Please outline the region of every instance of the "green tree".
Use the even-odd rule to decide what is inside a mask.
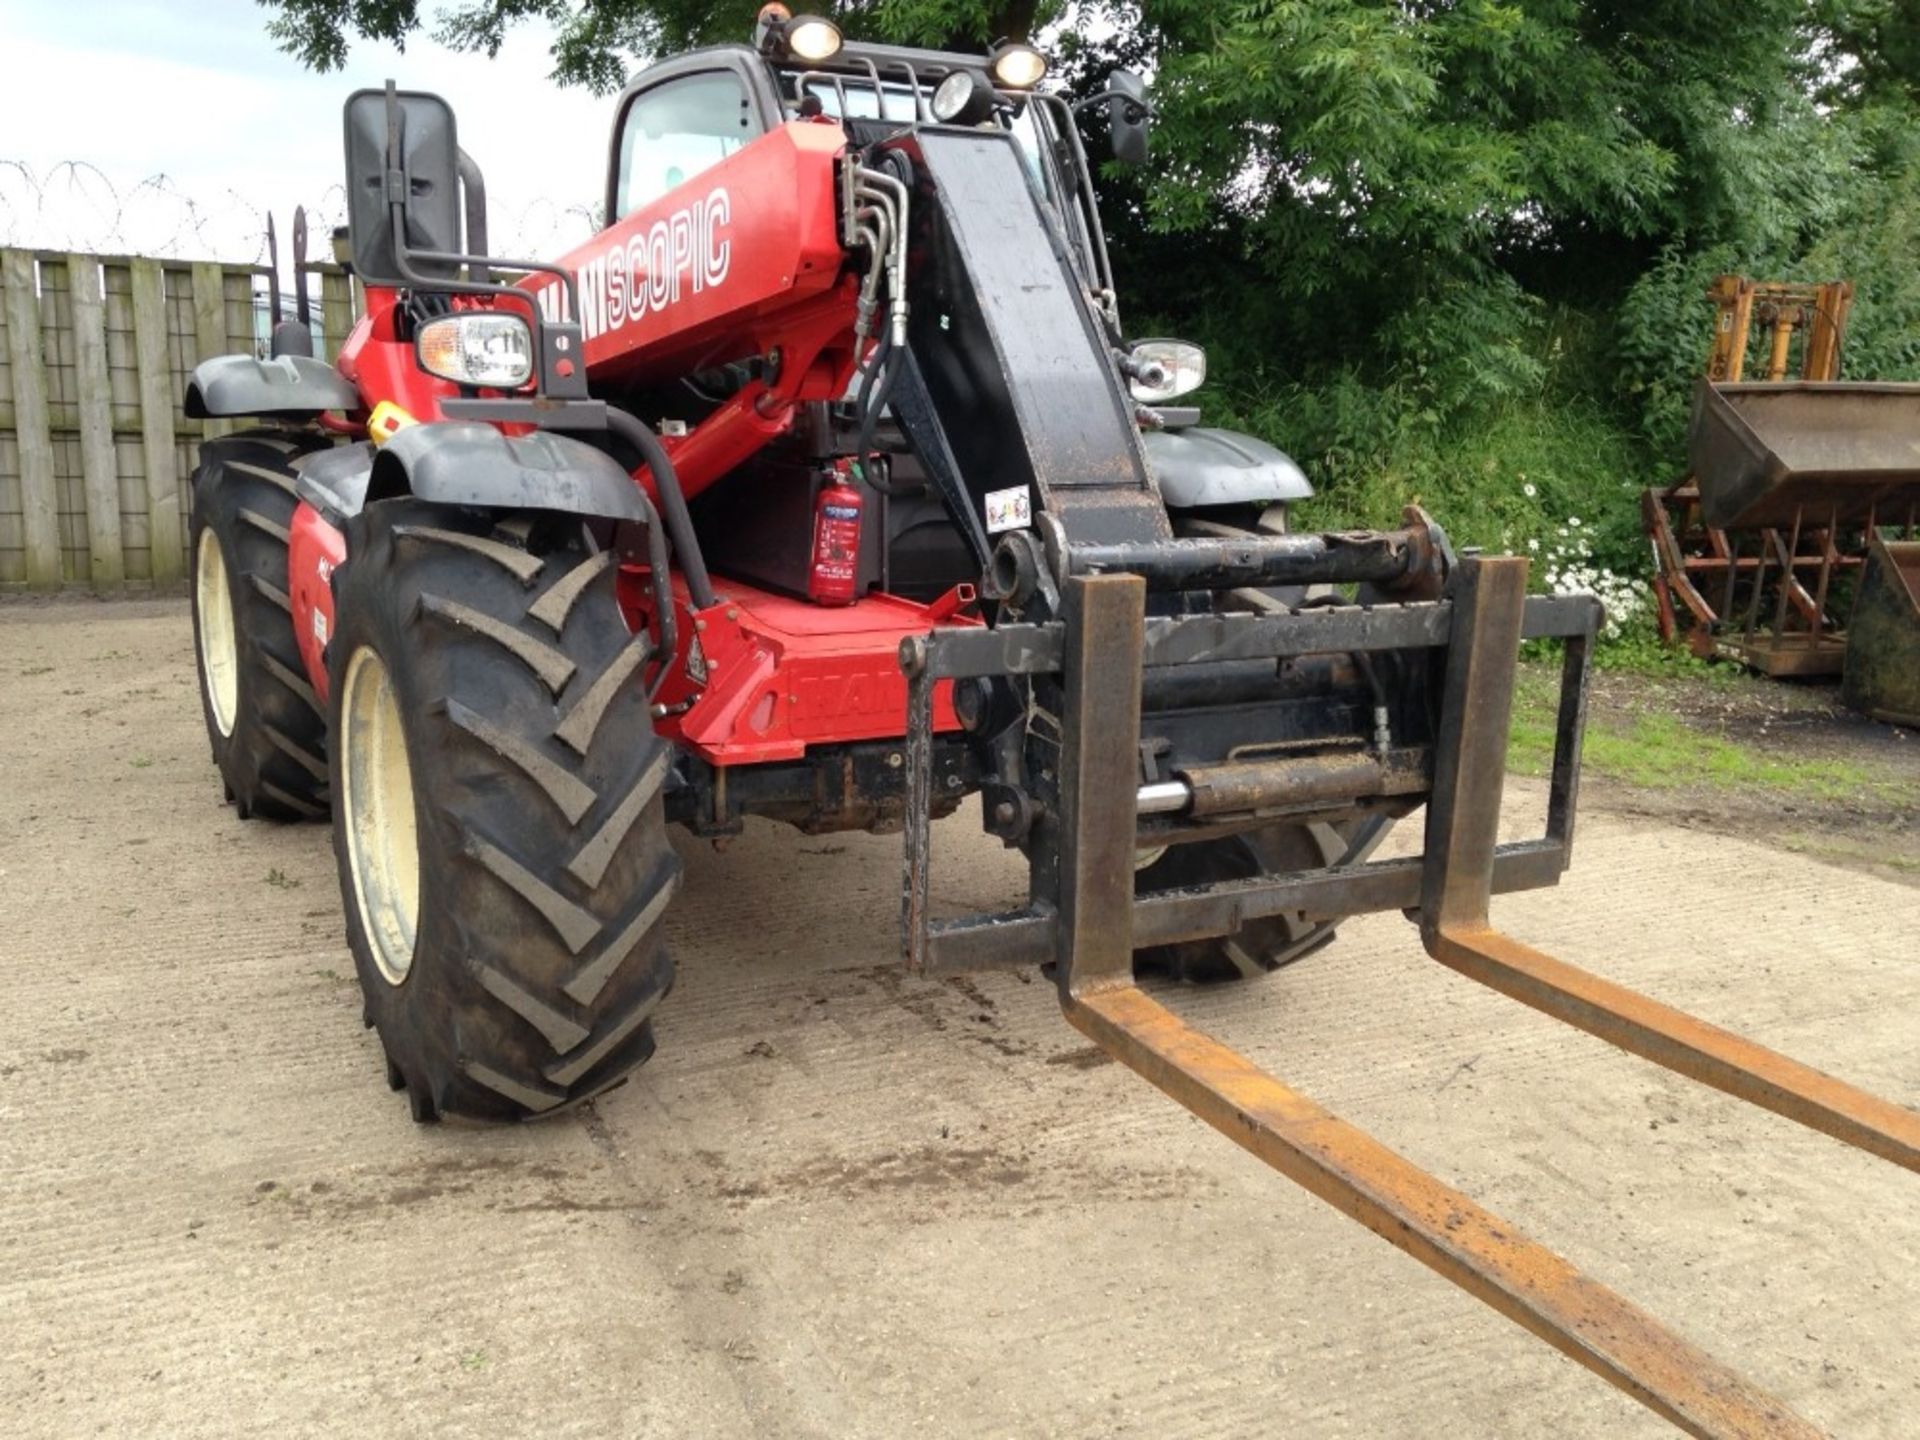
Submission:
[[[423,16],[420,0],[260,0],[273,13],[267,28],[283,48],[317,70],[339,69],[354,38],[401,44],[424,28],[450,47],[496,54],[508,30],[516,23],[540,19],[554,27],[555,78],[604,92],[619,88],[633,62],[699,45],[747,39],[763,0],[486,0],[454,0]],[[859,0],[827,7],[851,33],[921,45],[980,44],[1004,37],[1026,37],[1060,7],[1045,0]]]
[[[1075,88],[1092,93],[1120,66],[1151,75],[1157,115],[1153,163],[1141,172],[1105,165],[1098,179],[1125,307],[1136,332],[1164,328],[1206,342],[1228,384],[1226,407],[1294,450],[1321,479],[1393,477],[1413,489],[1469,453],[1491,486],[1558,464],[1535,441],[1561,434],[1566,477],[1549,487],[1566,501],[1602,485],[1581,452],[1607,454],[1606,505],[1620,508],[1620,554],[1639,549],[1618,472],[1622,445],[1592,443],[1604,428],[1644,456],[1644,481],[1672,478],[1690,389],[1707,344],[1703,285],[1724,269],[1770,278],[1855,278],[1861,286],[1846,356],[1850,375],[1877,378],[1920,376],[1920,279],[1909,261],[1920,232],[1920,0],[861,0],[826,7],[856,37],[967,49],[1004,35],[1039,35]],[[453,0],[426,16],[417,0],[265,0],[279,41],[313,66],[338,66],[356,36],[401,42],[425,25],[453,45],[492,51],[512,24],[537,16],[554,26],[557,78],[607,90],[637,61],[687,45],[745,38],[758,0]],[[1504,499],[1494,535],[1516,523]]]

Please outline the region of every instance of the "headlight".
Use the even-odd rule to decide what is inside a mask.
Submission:
[[[996,83],[1003,88],[1013,90],[1030,90],[1046,75],[1048,66],[1045,57],[1034,47],[1021,43],[1007,43],[995,49],[989,58],[989,68]]]
[[[992,113],[995,101],[992,87],[984,75],[972,70],[960,69],[949,74],[935,90],[931,103],[932,114],[938,123],[965,125],[978,124]]]
[[[1137,342],[1130,351],[1133,372],[1130,378],[1130,390],[1134,399],[1149,404],[1162,403],[1189,393],[1201,386],[1206,380],[1206,356],[1201,347],[1185,341],[1153,339]]]
[[[429,374],[465,385],[514,390],[527,382],[532,373],[532,336],[527,322],[516,315],[472,312],[442,317],[419,327],[416,337],[416,352],[419,366]]]

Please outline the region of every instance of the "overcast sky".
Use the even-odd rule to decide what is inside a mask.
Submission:
[[[583,211],[601,194],[613,101],[551,83],[547,30],[536,23],[515,27],[498,59],[455,53],[417,35],[405,51],[355,42],[345,71],[316,76],[276,48],[265,32],[269,11],[243,0],[0,0],[0,45],[6,72],[0,87],[0,243],[156,253],[244,261],[259,255],[265,213],[274,210],[285,247],[293,206],[307,205],[318,251],[325,246],[322,225],[343,221],[340,105],[352,90],[385,82],[442,93],[455,107],[462,146],[481,164],[488,180],[494,251],[521,247],[544,259],[590,233]],[[429,18],[442,5],[424,0]]]

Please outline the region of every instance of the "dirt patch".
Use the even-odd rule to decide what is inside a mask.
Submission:
[[[1599,672],[1592,682],[1580,808],[1656,818],[1693,830],[1746,839],[1920,887],[1920,732],[1869,720],[1841,705],[1836,683],[1781,682],[1717,671],[1707,676]],[[1548,767],[1556,670],[1530,666],[1524,672],[1513,737],[1515,769],[1543,775]]]

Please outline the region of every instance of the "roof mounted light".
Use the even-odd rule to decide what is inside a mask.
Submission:
[[[1010,90],[1032,90],[1047,74],[1048,62],[1041,52],[1029,44],[1008,41],[998,44],[990,53],[988,67],[994,81],[1000,88]]]
[[[816,64],[832,59],[843,49],[844,39],[838,27],[825,18],[807,14],[793,16],[784,4],[772,3],[762,7],[756,20],[755,45],[762,54],[774,59],[793,59]]]
[[[931,111],[936,121],[942,124],[963,125],[976,125],[993,114],[996,102],[993,86],[983,73],[969,69],[957,69],[946,76],[936,89],[931,100]]]

